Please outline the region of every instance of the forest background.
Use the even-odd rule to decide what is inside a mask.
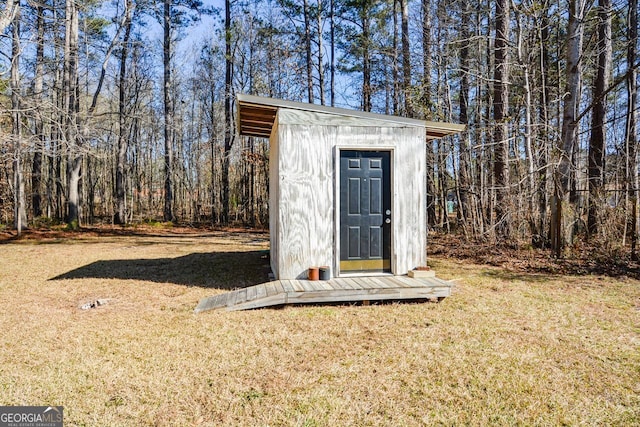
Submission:
[[[264,228],[268,222],[268,140],[236,136],[234,99],[237,92],[430,120],[465,123],[467,132],[427,144],[427,210],[430,229],[459,233],[468,239],[526,244],[562,255],[584,241],[623,257],[636,257],[638,228],[638,58],[637,0],[552,0],[548,1],[496,0],[259,0],[204,4],[199,0],[7,0],[0,8],[0,226],[22,228],[65,223],[70,228],[97,223],[121,224],[162,221],[185,224],[244,225]]]

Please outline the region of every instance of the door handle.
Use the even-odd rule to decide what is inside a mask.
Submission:
[[[391,223],[391,219],[390,218],[386,218],[385,221],[386,224],[390,224]]]

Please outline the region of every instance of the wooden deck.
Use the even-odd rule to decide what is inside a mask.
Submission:
[[[391,300],[399,300],[440,299],[451,295],[452,284],[443,280],[433,277],[429,278],[412,278],[405,276],[381,276],[373,277],[337,278],[325,281],[291,280],[277,280],[250,287],[244,288],[202,299],[196,308],[195,313],[211,310],[222,309],[233,311],[291,304],[316,303],[351,302]]]

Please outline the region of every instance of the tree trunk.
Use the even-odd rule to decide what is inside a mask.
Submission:
[[[310,14],[309,9],[308,0],[303,0],[303,15],[305,28],[304,30],[305,52],[307,81],[308,103],[314,103],[313,84],[312,59],[311,44],[310,19]]]
[[[571,178],[574,170],[573,155],[577,140],[577,124],[576,119],[580,96],[580,88],[581,74],[580,59],[582,51],[583,31],[584,0],[569,0],[569,17],[566,50],[566,86],[563,107],[563,115],[560,152],[560,157],[555,176],[556,193],[554,210],[557,216],[552,221],[552,250],[557,257],[561,256],[565,245],[573,241],[573,226],[568,212],[564,212],[565,207],[569,210],[569,193],[572,186]]]
[[[549,173],[549,162],[550,140],[548,126],[543,126],[538,134],[541,134],[537,156],[538,184],[537,188],[538,212],[538,221],[532,237],[534,246],[543,248],[545,240],[545,226],[548,222],[547,215],[548,200],[547,185]],[[538,42],[540,46],[540,62],[539,69],[540,83],[539,97],[536,103],[539,105],[538,112],[538,119],[540,123],[546,124],[550,124],[549,109],[548,82],[548,75],[551,71],[549,65],[549,49],[548,44],[550,40],[549,31],[549,21],[546,10],[542,15],[540,19]]]
[[[76,154],[68,159],[67,173],[68,177],[68,216],[67,223],[70,228],[76,229],[80,226],[79,222],[80,214],[80,207],[79,203],[80,199],[80,185],[81,175],[82,157]]]
[[[18,235],[20,235],[27,222],[26,216],[24,182],[22,168],[22,117],[21,96],[20,92],[21,88],[20,74],[19,69],[21,56],[20,33],[20,23],[21,15],[19,2],[17,2],[12,27],[12,49],[10,77],[12,116],[12,136],[14,147],[13,169],[14,177],[14,225]]]
[[[362,29],[362,46],[361,44],[362,54],[363,79],[362,84],[362,109],[367,112],[371,111],[372,105],[371,96],[372,98],[371,73],[371,58],[370,45],[371,43],[369,7],[365,4],[360,12],[360,16]]]
[[[224,151],[222,161],[222,222],[226,224],[229,222],[230,200],[229,195],[230,191],[229,184],[229,173],[230,155],[234,140],[233,133],[232,91],[233,65],[231,45],[231,7],[230,0],[225,0],[225,88],[224,93],[225,134]]]
[[[335,9],[334,0],[330,0],[330,66],[330,102],[332,107],[336,106],[335,105]]]
[[[422,100],[424,112],[424,116],[427,120],[431,119],[431,35],[431,19],[430,0],[422,0],[422,43],[423,65],[422,88]]]
[[[64,215],[62,207],[62,196],[64,193],[62,186],[63,182],[61,168],[61,148],[63,136],[62,126],[56,126],[51,131],[51,139],[49,147],[50,153],[48,157],[48,172],[47,186],[48,210],[47,215],[49,218],[54,217],[55,219],[62,220]],[[55,106],[59,124],[64,124],[65,120],[63,95],[64,91],[63,87],[64,81],[60,67],[56,67],[54,72],[53,83],[54,90],[53,95],[53,103]],[[61,49],[61,43],[53,43],[54,57],[57,63],[62,56]],[[60,32],[56,11],[55,8],[53,12],[55,30]]]
[[[536,234],[536,217],[537,205],[536,200],[538,195],[535,181],[536,173],[536,161],[533,148],[534,142],[534,128],[532,124],[532,111],[534,108],[532,100],[532,94],[530,72],[530,55],[525,51],[524,40],[524,31],[525,21],[523,16],[517,11],[517,45],[518,65],[522,70],[524,83],[523,87],[525,100],[524,104],[525,124],[524,135],[526,162],[527,160],[527,180],[528,188],[520,194],[525,195],[527,206],[527,221],[530,227],[531,234]]]
[[[78,90],[78,13],[74,0],[66,0],[65,15],[65,59],[63,83],[63,98],[64,106],[63,110],[66,114],[66,140],[68,148],[67,169],[67,181],[68,185],[67,192],[67,223],[70,228],[79,228],[80,212],[80,196],[79,187],[81,176],[81,167],[82,161],[79,147],[81,143],[78,130],[78,113],[79,107]]]
[[[163,217],[165,221],[174,221],[175,217],[173,207],[173,155],[174,110],[171,98],[171,58],[172,54],[171,49],[171,18],[172,0],[164,0],[163,29],[164,27],[163,44],[163,48],[164,104],[164,202]]]
[[[399,73],[399,66],[398,62],[399,58],[398,27],[397,7],[399,0],[393,0],[393,11],[392,15],[393,17],[392,42],[391,75],[391,84],[387,83],[389,89],[386,91],[391,93],[392,104],[390,112],[389,109],[389,103],[387,99],[385,113],[388,114],[399,115],[399,109],[400,84]]]
[[[409,28],[409,22],[408,4],[409,0],[400,0],[401,16],[401,37],[403,61],[403,90],[405,115],[408,117],[414,117],[414,111],[412,103],[411,90],[411,72],[410,51]]]
[[[592,111],[591,130],[589,143],[588,168],[589,205],[588,212],[588,230],[589,236],[596,235],[598,226],[598,209],[602,204],[603,200],[604,174],[605,135],[606,101],[605,91],[608,85],[610,69],[611,55],[611,0],[599,0],[597,53],[598,51],[597,71],[594,82],[593,97],[595,104]]]
[[[318,0],[317,20],[318,32],[318,79],[320,102],[321,105],[325,105],[324,75],[323,58],[323,46],[322,39],[323,41],[322,26],[323,26],[322,19],[322,1]]]
[[[15,16],[18,12],[19,8],[19,0],[5,0],[5,5],[4,9],[0,13],[0,34],[2,34],[7,26],[14,21]]]
[[[460,48],[460,64],[461,74],[459,98],[459,119],[461,124],[468,125],[468,107],[470,86],[469,81],[469,45],[470,39],[469,24],[469,2],[464,0],[461,20],[460,36],[462,40],[462,45]],[[460,138],[460,143],[458,165],[459,163],[458,193],[458,208],[457,212],[458,220],[462,226],[466,236],[467,234],[467,226],[470,209],[469,205],[468,194],[470,183],[470,175],[468,170],[470,162],[469,132],[465,132]]]
[[[45,142],[43,112],[41,111],[36,111],[34,116],[34,133],[36,138],[36,142],[32,165],[31,187],[32,189],[32,206],[34,218],[42,216],[42,191],[41,187],[42,175],[42,159]],[[39,2],[36,7],[36,55],[34,75],[34,97],[36,105],[42,105],[44,97],[43,91],[44,71],[44,35],[45,31],[44,24],[44,6]]]
[[[448,211],[447,186],[446,161],[447,153],[443,139],[437,139],[436,143],[438,171],[437,174],[439,210],[439,220],[438,220],[440,228],[443,229],[446,227],[446,231],[449,231]]]
[[[496,0],[496,34],[494,47],[495,51],[494,78],[494,88],[493,113],[495,126],[494,135],[494,165],[493,170],[496,193],[496,235],[503,238],[510,236],[510,208],[508,204],[509,175],[508,154],[509,141],[507,121],[508,117],[508,81],[509,77],[508,68],[509,6],[509,0]]]
[[[422,89],[422,98],[424,116],[427,120],[431,118],[431,21],[430,0],[422,0],[422,42],[423,64]],[[433,143],[427,140],[427,152],[426,156],[427,174],[426,180],[427,182],[426,207],[427,213],[427,223],[429,227],[433,227],[436,221],[435,202],[435,159],[433,149]]]
[[[638,259],[637,247],[638,235],[638,194],[637,151],[638,137],[636,120],[637,96],[637,73],[636,69],[630,69],[627,78],[627,110],[625,143],[626,151],[626,188],[629,200],[631,214],[629,231],[630,235],[631,249],[631,255],[634,260]],[[636,48],[638,41],[638,0],[629,0],[629,7],[627,29],[628,38],[627,43],[627,63],[630,68],[636,64]]]
[[[119,128],[117,153],[116,174],[115,190],[116,196],[116,216],[115,221],[118,225],[127,223],[125,180],[125,175],[129,137],[129,132],[127,127],[126,98],[127,61],[131,30],[132,22],[131,18],[133,6],[133,0],[127,0],[125,8],[125,20],[124,22],[125,30],[122,42],[119,70]]]

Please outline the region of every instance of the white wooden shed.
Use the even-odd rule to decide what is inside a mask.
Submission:
[[[246,95],[237,95],[238,127],[240,135],[270,138],[269,169],[270,266],[277,280],[305,279],[311,266],[329,266],[333,277],[363,276],[381,274],[405,275],[410,270],[426,264],[426,141],[463,131],[464,125],[440,123]]]

